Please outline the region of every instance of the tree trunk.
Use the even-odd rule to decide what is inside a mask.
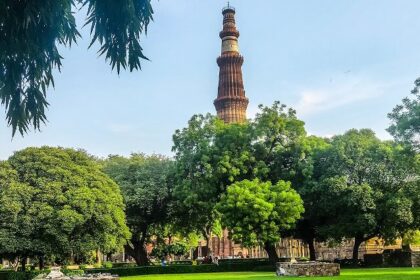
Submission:
[[[45,266],[45,261],[44,256],[39,256],[39,268],[40,270],[44,270]]]
[[[316,252],[314,243],[314,239],[313,238],[307,241],[309,248],[310,259],[311,261],[315,261],[316,259]]]
[[[27,257],[22,257],[21,260],[21,269],[22,271],[26,271],[26,269]]]
[[[101,264],[102,262],[101,253],[99,249],[99,247],[96,251],[96,262],[97,264]]]
[[[210,238],[211,240],[211,228],[207,227],[208,228],[203,228],[202,232],[203,236],[206,241],[205,250],[205,256],[203,254],[203,257],[205,257],[211,255]]]
[[[266,242],[264,245],[264,248],[268,255],[270,263],[275,264],[279,261],[279,260],[275,246],[275,245]]]
[[[361,244],[364,240],[363,237],[357,236],[359,237],[355,237],[355,239],[354,243],[352,259],[355,261],[357,261],[359,258],[359,248]]]
[[[144,243],[144,241],[142,245],[141,242],[133,242],[133,247],[129,246],[131,245],[126,245],[125,247],[125,251],[131,256],[135,259],[136,264],[139,266],[145,266],[149,264],[146,247]]]

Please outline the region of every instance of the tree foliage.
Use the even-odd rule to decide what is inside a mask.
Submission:
[[[60,46],[70,46],[75,43],[80,35],[75,21],[74,10],[79,11],[80,5],[87,5],[86,25],[90,26],[91,32],[91,46],[97,41],[100,46],[98,53],[105,56],[112,68],[116,67],[118,74],[121,68],[140,69],[140,59],[147,59],[143,53],[140,43],[140,34],[147,32],[147,27],[152,19],[153,11],[149,0],[114,1],[110,0],[49,0],[43,1],[21,0],[2,0],[0,4],[0,101],[7,111],[6,118],[7,122],[12,128],[13,136],[17,130],[23,135],[32,126],[37,130],[46,120],[45,110],[49,106],[46,97],[47,89],[54,84],[53,73],[54,68],[60,70],[62,65],[62,57],[58,50]]]
[[[170,255],[179,256],[184,256],[189,252],[189,248],[187,244],[183,242],[176,242],[171,244],[161,243],[155,245],[152,250],[151,255],[152,256],[157,258],[160,259],[164,258]]]
[[[269,245],[274,246],[280,239],[280,232],[293,227],[296,222],[304,211],[302,200],[295,190],[292,189],[290,182],[278,181],[274,186],[269,182],[261,182],[257,179],[252,181],[246,180],[234,183],[227,188],[226,194],[222,195],[221,201],[217,205],[217,210],[221,213],[223,225],[229,229],[232,240],[248,247],[259,245],[266,247]],[[277,261],[277,256],[270,256],[274,261]]]
[[[113,181],[102,172],[96,162],[84,152],[70,149],[43,147],[41,148],[28,148],[17,152],[6,161],[0,163],[0,243],[0,254],[22,258],[33,257],[41,258],[54,256],[58,259],[67,258],[71,255],[84,255],[96,250],[100,250],[105,253],[114,252],[122,247],[130,236],[125,220],[123,200],[118,187]]]
[[[197,231],[209,240],[212,230],[218,221],[218,216],[214,209],[226,187],[235,181],[246,177],[251,172],[249,162],[253,160],[250,154],[248,126],[239,124],[226,125],[220,120],[210,115],[205,116],[197,115],[190,120],[187,128],[177,131],[173,137],[174,141],[173,151],[175,152],[176,166],[176,186],[174,194],[178,204],[176,208],[179,213],[177,216],[183,219],[177,222],[184,228],[186,232]]]
[[[182,225],[195,229],[200,228],[203,236],[209,239],[213,227],[219,218],[215,206],[226,191],[227,187],[236,181],[259,179],[276,183],[280,180],[294,180],[297,176],[295,172],[296,166],[304,166],[305,158],[299,150],[300,143],[306,136],[302,121],[297,119],[295,111],[277,102],[269,107],[260,106],[260,111],[254,120],[241,124],[226,124],[219,119],[210,115],[204,116],[199,115],[192,118],[187,127],[175,133],[173,150],[175,154],[176,164],[176,184],[175,195],[181,204],[178,209],[184,212],[183,217],[188,217]],[[304,172],[302,167],[297,173]],[[295,180],[297,185],[299,180]]]
[[[380,141],[371,130],[351,130],[343,135],[334,137],[329,148],[324,150],[319,156],[319,161],[314,172],[313,182],[311,191],[317,196],[317,212],[326,217],[326,223],[319,225],[318,230],[321,235],[338,240],[345,237],[350,238],[355,238],[355,244],[353,256],[356,260],[359,245],[364,241],[374,237],[380,237],[390,241],[402,236],[407,230],[417,226],[418,201],[416,203],[419,193],[419,169],[418,160],[412,153],[408,153],[401,147],[391,142]]]
[[[171,195],[173,188],[173,184],[170,176],[173,162],[162,156],[157,155],[147,156],[140,154],[133,154],[130,158],[126,158],[117,156],[110,156],[104,163],[104,171],[119,184],[123,194],[126,206],[127,223],[132,233],[132,237],[126,248],[126,252],[136,260],[137,264],[142,265],[148,264],[148,260],[146,248],[147,242],[150,242],[152,236],[161,234],[165,225],[170,224],[171,204]]]
[[[415,88],[411,92],[413,98],[411,99],[407,97],[402,100],[402,104],[395,107],[392,112],[387,115],[392,121],[391,125],[388,129],[388,132],[398,141],[408,145],[418,152],[420,149],[420,95],[419,91],[420,83],[420,78],[415,81]]]

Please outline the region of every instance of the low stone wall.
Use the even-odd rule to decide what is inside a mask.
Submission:
[[[278,276],[340,276],[340,265],[335,263],[311,262],[289,263],[284,263],[280,262],[276,264],[277,268],[276,272]]]

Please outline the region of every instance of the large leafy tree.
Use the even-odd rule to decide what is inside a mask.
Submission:
[[[239,242],[243,245],[249,247],[260,245],[264,247],[268,254],[270,261],[274,263],[278,261],[278,257],[275,249],[275,245],[280,239],[280,231],[292,228],[304,210],[302,200],[295,190],[292,189],[290,182],[278,181],[274,186],[269,182],[261,182],[257,179],[252,181],[246,180],[234,183],[227,188],[226,194],[222,195],[221,201],[217,205],[217,209],[221,213],[223,225],[230,229],[230,233],[232,238],[235,242]]]
[[[358,250],[361,243],[373,237],[380,237],[390,241],[402,236],[407,230],[414,228],[418,225],[418,215],[419,181],[418,175],[419,171],[418,158],[411,153],[407,153],[403,148],[391,142],[380,141],[371,130],[351,130],[343,135],[334,137],[329,148],[323,151],[314,174],[315,185],[312,191],[319,194],[318,213],[325,213],[328,218],[327,223],[317,229],[325,236],[339,240],[343,238],[354,238],[353,258],[358,259]]]
[[[277,102],[270,107],[260,106],[260,110],[255,119],[243,124],[226,124],[211,115],[203,116],[194,116],[190,121],[188,127],[176,132],[174,136],[174,150],[176,154],[176,171],[177,185],[175,193],[182,205],[177,209],[182,209],[192,229],[199,228],[204,237],[209,240],[212,227],[219,217],[213,209],[221,196],[232,183],[246,179],[252,180],[258,178],[264,181],[270,181],[274,184],[281,180],[288,180],[298,185],[301,180],[296,179],[305,173],[305,154],[297,149],[306,135],[302,121],[298,120],[294,111]],[[294,171],[298,165],[300,172]]]
[[[178,222],[185,232],[198,231],[207,241],[207,248],[214,227],[219,218],[214,208],[225,188],[236,180],[247,178],[252,171],[250,167],[253,160],[250,150],[250,141],[249,128],[247,124],[224,124],[221,120],[209,115],[205,116],[197,115],[192,118],[186,128],[176,131],[173,137],[174,143],[173,149],[176,161],[176,170],[175,174],[176,184],[174,195],[176,196],[178,216],[184,218]]]
[[[46,98],[47,89],[54,84],[53,73],[54,68],[60,70],[62,63],[62,58],[58,50],[60,45],[69,46],[77,41],[80,36],[75,20],[73,11],[80,11],[80,5],[87,5],[87,14],[86,23],[91,29],[91,47],[96,41],[99,45],[98,53],[105,56],[107,61],[120,72],[120,68],[139,69],[141,59],[147,59],[143,53],[140,43],[140,35],[145,32],[152,18],[153,11],[151,5],[151,0],[132,0],[124,1],[102,0],[48,0],[44,1],[22,0],[1,0],[0,5],[0,101],[7,111],[6,120],[12,128],[14,134],[17,130],[23,135],[32,125],[34,129],[39,129],[41,124],[46,121],[45,111],[48,105]]]
[[[325,224],[328,218],[331,214],[324,211],[320,211],[322,208],[320,202],[323,195],[323,191],[319,191],[319,183],[313,171],[320,169],[316,166],[320,164],[322,158],[321,153],[330,146],[327,140],[315,136],[303,137],[292,149],[298,164],[294,164],[291,170],[293,175],[289,178],[293,183],[293,187],[297,190],[304,202],[305,212],[297,223],[296,227],[291,230],[283,232],[284,235],[302,239],[308,244],[311,261],[316,259],[315,241],[321,242],[326,241],[327,237],[319,233],[319,227]]]
[[[104,163],[104,171],[117,182],[121,189],[123,194],[126,206],[127,223],[132,233],[132,238],[125,247],[127,253],[133,257],[138,265],[145,265],[149,264],[146,248],[147,243],[151,241],[150,237],[163,234],[165,225],[170,224],[171,210],[171,199],[173,188],[173,183],[171,177],[171,173],[173,162],[165,157],[157,155],[147,156],[140,154],[134,154],[128,158],[117,156],[110,156]]]
[[[40,148],[28,148],[15,153],[6,161],[0,163],[0,255],[20,258],[24,267],[27,257],[39,258],[41,267],[45,257],[55,256],[61,258],[84,255],[96,250],[108,253],[121,249],[130,236],[129,231],[125,223],[124,204],[118,186],[107,176],[100,169],[95,160],[83,152],[70,149],[44,147]]]
[[[392,121],[391,126],[387,129],[395,139],[399,142],[410,145],[416,152],[420,151],[420,95],[419,91],[420,83],[420,78],[415,81],[415,86],[411,93],[413,96],[413,98],[404,98],[401,105],[397,105],[393,110],[388,116]]]

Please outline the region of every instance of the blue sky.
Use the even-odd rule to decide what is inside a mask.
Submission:
[[[241,33],[240,44],[241,52],[245,59],[243,70],[246,93],[250,100],[248,117],[253,117],[259,104],[269,105],[278,100],[297,109],[299,117],[305,121],[308,133],[324,137],[342,133],[351,128],[372,128],[382,140],[390,138],[385,129],[389,123],[386,114],[410,92],[413,82],[420,74],[420,23],[418,16],[420,1],[328,0],[311,1],[303,0],[277,1],[234,0],[230,3],[237,8],[237,26]],[[83,29],[83,39],[69,50],[61,50],[64,57],[62,72],[56,74],[56,88],[49,91],[48,98],[51,105],[48,114],[49,123],[39,132],[30,132],[22,138],[19,134],[13,139],[5,121],[0,121],[0,159],[5,159],[15,151],[25,147],[46,145],[82,148],[95,155],[121,154],[126,155],[135,152],[171,154],[172,135],[175,130],[186,126],[188,120],[194,113],[215,113],[213,101],[217,93],[218,71],[216,59],[220,52],[220,41],[218,34],[222,26],[221,9],[227,1],[211,0],[154,0],[155,20],[150,26],[148,36],[143,38],[144,51],[151,61],[142,63],[142,71],[118,75],[96,53],[96,49],[87,50],[89,39],[88,28]],[[78,13],[79,25],[83,22],[84,14]],[[4,120],[5,114],[2,109],[0,119]]]

